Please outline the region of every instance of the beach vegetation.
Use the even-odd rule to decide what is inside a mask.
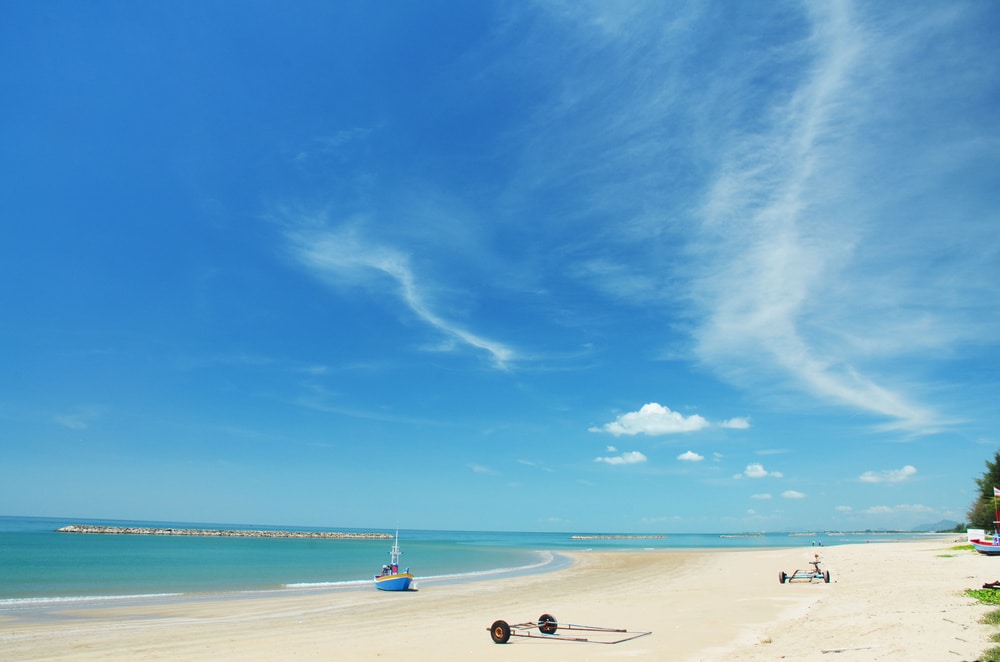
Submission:
[[[1000,604],[1000,596],[997,595],[1000,591],[990,589],[976,590],[967,591],[968,595],[988,604]],[[1000,646],[996,646],[983,652],[977,659],[981,662],[1000,662]],[[1000,609],[995,609],[984,615],[980,620],[982,624],[1000,627]],[[995,632],[989,637],[990,641],[995,642],[1000,641],[1000,632]]]
[[[979,601],[984,604],[1000,606],[1000,590],[992,589],[970,589],[966,591],[966,595]],[[1000,610],[996,610],[997,618],[1000,619]],[[1000,620],[995,624],[1000,625]]]
[[[970,589],[965,591],[966,595],[984,604],[1000,606],[1000,590],[987,588],[981,589]],[[995,609],[986,613],[980,618],[979,622],[985,625],[1000,627],[1000,609]],[[1000,662],[1000,645],[985,651],[976,659],[980,662]],[[989,640],[993,642],[1000,642],[1000,632],[996,632],[990,636]]]
[[[995,524],[996,502],[994,496],[994,489],[1000,487],[1000,450],[997,450],[992,460],[985,461],[986,470],[980,478],[974,479],[978,489],[977,499],[971,504],[967,513],[970,528],[984,529],[990,531],[995,530]]]

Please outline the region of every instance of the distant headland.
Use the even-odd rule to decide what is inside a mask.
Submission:
[[[393,535],[385,533],[369,533],[310,531],[250,530],[237,529],[233,530],[177,528],[161,527],[132,527],[93,525],[69,525],[56,529],[57,532],[68,533],[123,535],[188,536],[213,537],[328,539],[391,539]]]

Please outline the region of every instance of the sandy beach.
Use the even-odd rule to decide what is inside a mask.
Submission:
[[[366,590],[310,590],[146,600],[124,605],[53,608],[0,615],[0,660],[110,659],[231,660],[584,660],[611,659],[688,660],[884,660],[971,661],[992,645],[987,639],[994,629],[977,622],[989,609],[964,596],[963,591],[1000,578],[1000,560],[954,549],[957,536],[939,536],[913,542],[895,542],[792,549],[572,553],[573,566],[554,572],[478,582],[450,583],[418,580],[418,590],[403,594]],[[506,645],[493,644],[487,628],[498,618],[513,623],[533,621],[546,612],[561,622],[626,628],[653,634],[619,644],[609,645],[515,637]],[[819,553],[832,582],[779,584],[778,573],[808,568],[814,553]]]

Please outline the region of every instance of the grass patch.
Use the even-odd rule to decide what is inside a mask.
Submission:
[[[994,589],[969,589],[964,593],[984,604],[1000,606],[1000,590]],[[996,624],[1000,625],[1000,621]]]
[[[993,647],[983,652],[981,656],[978,658],[979,662],[1000,662],[1000,647]]]
[[[980,622],[987,625],[1000,626],[1000,609],[989,612],[982,617],[981,616]]]
[[[964,545],[959,545],[951,547],[952,550],[959,551],[973,551],[975,547],[971,544],[962,544]]]
[[[967,589],[965,594],[983,604],[1000,606],[1000,589]],[[1000,662],[1000,646],[995,646],[983,652],[978,658],[978,662]],[[979,622],[985,625],[1000,627],[1000,609],[994,609],[981,617]],[[995,643],[1000,642],[1000,632],[995,632],[989,637],[990,641]]]

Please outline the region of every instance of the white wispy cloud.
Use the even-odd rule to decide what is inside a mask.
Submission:
[[[57,424],[68,429],[75,430],[82,430],[86,429],[93,423],[100,418],[103,408],[95,406],[81,406],[73,410],[55,415],[54,419]]]
[[[496,471],[490,468],[483,465],[471,464],[467,466],[473,473],[482,474],[493,475],[497,475]]]
[[[497,367],[504,368],[517,358],[516,352],[505,344],[474,333],[438,314],[429,299],[426,288],[421,286],[406,253],[392,246],[366,240],[358,227],[347,225],[337,228],[329,228],[321,219],[306,225],[298,224],[286,233],[293,258],[320,279],[340,287],[364,286],[392,293],[420,320],[438,331],[453,344],[439,344],[438,349],[451,349],[458,345],[486,352]]]
[[[807,497],[804,493],[794,490],[787,490],[781,493],[781,497],[788,499],[803,499]]]
[[[751,495],[751,499],[764,500],[768,500],[772,499],[772,495],[769,493],[759,493]]]
[[[648,459],[643,453],[636,451],[629,451],[617,456],[601,457],[595,458],[595,462],[604,463],[612,465],[624,465],[645,463]]]
[[[814,35],[808,43],[777,46],[766,54],[739,50],[741,61],[731,63],[731,76],[716,75],[701,89],[683,89],[687,82],[672,65],[674,48],[697,48],[683,36],[699,19],[697,8],[678,11],[671,17],[662,14],[659,3],[630,3],[627,10],[564,4],[549,9],[557,20],[528,34],[540,51],[543,41],[570,44],[579,69],[563,66],[559,100],[533,118],[539,138],[530,148],[541,155],[564,154],[566,159],[526,158],[526,162],[547,165],[523,176],[535,186],[557,187],[562,180],[586,178],[587,186],[602,200],[595,208],[607,208],[607,200],[641,199],[660,214],[642,214],[619,204],[616,217],[629,219],[625,227],[600,239],[631,247],[631,264],[608,255],[591,256],[577,264],[576,275],[618,298],[645,303],[655,299],[664,281],[689,286],[681,297],[694,302],[694,339],[697,358],[735,380],[749,380],[757,358],[767,361],[819,396],[914,417],[906,402],[890,402],[896,395],[876,385],[834,355],[826,357],[814,350],[801,322],[815,296],[816,285],[849,256],[855,235],[809,226],[812,185],[825,164],[823,146],[849,129],[837,115],[850,91],[851,73],[864,52],[866,34],[851,23],[846,4],[834,3],[813,19]],[[680,235],[694,259],[658,270],[638,246],[657,246],[652,237],[674,237],[674,229],[661,219],[672,215],[671,201],[651,195],[658,177],[669,178],[680,154],[713,163],[700,149],[724,154],[702,204],[700,236]],[[754,93],[749,82],[780,60],[790,73],[791,89],[781,87],[772,97]],[[670,121],[711,130],[693,143],[656,131],[654,127]],[[754,115],[752,129],[733,124],[733,115]],[[697,112],[692,118],[670,100],[681,98]],[[612,94],[595,80],[621,81]],[[598,62],[607,76],[595,77],[591,70]],[[559,41],[549,39],[552,28],[562,28]],[[657,86],[636,84],[641,79],[657,80]],[[594,164],[580,173],[577,163]],[[827,177],[824,186],[843,181]]]
[[[899,469],[882,470],[877,472],[873,471],[868,471],[862,474],[859,478],[860,482],[875,483],[897,483],[906,481],[913,477],[917,473],[917,469],[911,465],[907,465]]]
[[[965,286],[942,271],[927,271],[927,264],[942,261],[965,273],[967,269],[956,256],[963,255],[996,276],[997,265],[985,266],[985,254],[996,251],[996,238],[984,236],[979,219],[968,218],[970,233],[951,240],[936,214],[925,207],[941,205],[927,190],[940,191],[943,200],[954,195],[940,188],[940,177],[922,155],[942,151],[966,159],[947,168],[975,168],[976,152],[947,131],[881,133],[895,115],[903,128],[915,107],[924,113],[945,112],[951,97],[900,76],[896,63],[913,59],[912,44],[933,42],[935,26],[946,24],[915,13],[882,24],[863,14],[867,7],[844,1],[812,5],[806,17],[811,23],[811,36],[786,54],[802,66],[792,89],[757,109],[763,122],[747,132],[736,128],[705,199],[700,254],[705,260],[693,286],[703,315],[695,334],[697,356],[741,385],[781,376],[789,388],[802,390],[824,401],[865,411],[888,420],[882,427],[932,433],[945,422],[932,405],[922,401],[925,387],[893,361],[922,352],[959,349],[963,334],[983,336],[997,314],[983,305],[981,282],[977,276]],[[901,199],[891,190],[872,184],[891,167],[907,173],[907,190],[926,184],[927,189],[914,194],[925,203]],[[968,245],[968,240],[985,242],[986,250]],[[945,68],[959,65],[942,53]],[[978,94],[970,80],[966,94]],[[973,309],[984,316],[973,320]]]
[[[705,457],[701,455],[692,451],[688,451],[679,455],[675,458],[681,461],[696,462],[704,461]]]

